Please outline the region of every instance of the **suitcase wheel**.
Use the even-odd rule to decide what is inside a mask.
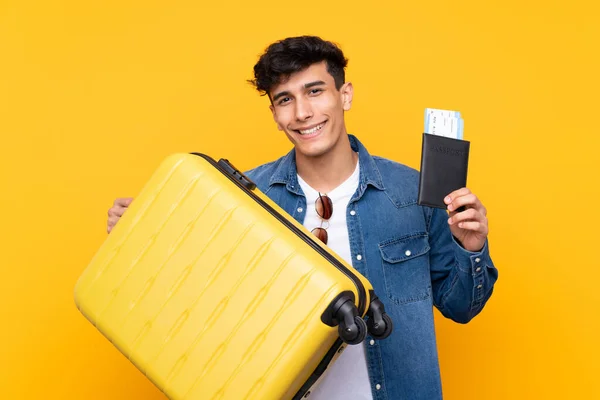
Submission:
[[[375,339],[381,340],[386,338],[393,332],[393,324],[391,318],[385,311],[383,303],[372,293],[372,298],[369,309],[367,313],[368,319],[366,323],[369,334]]]
[[[355,297],[353,292],[349,291],[344,291],[337,296],[329,305],[321,317],[321,321],[327,325],[333,327],[338,326],[338,334],[343,341],[348,344],[358,344],[365,340],[368,330],[365,320],[358,315],[358,311],[354,301]]]
[[[393,328],[393,324],[391,318],[385,312],[382,316],[382,322],[376,322],[374,318],[369,318],[366,323],[368,330],[369,334],[375,339],[379,340],[387,338],[392,332]]]
[[[368,331],[366,322],[362,318],[358,316],[354,316],[353,320],[351,324],[347,324],[343,319],[338,326],[338,332],[343,341],[348,344],[353,345],[359,344],[365,340]]]

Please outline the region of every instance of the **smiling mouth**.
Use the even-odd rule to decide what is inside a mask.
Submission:
[[[309,135],[314,134],[321,130],[324,126],[327,121],[324,122],[319,124],[311,128],[299,130],[294,130],[301,135]]]

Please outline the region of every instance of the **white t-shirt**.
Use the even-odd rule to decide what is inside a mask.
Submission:
[[[318,386],[311,389],[310,400],[373,400],[368,374],[364,342],[358,345],[348,345],[335,362],[327,368],[321,381]],[[298,175],[298,181],[306,197],[306,213],[303,225],[310,231],[316,227],[325,227],[328,234],[328,246],[349,264],[352,265],[351,255],[346,217],[347,206],[351,198],[358,188],[359,180],[359,166],[358,161],[355,170],[351,176],[339,186],[326,194],[333,202],[333,212],[329,221],[323,222],[316,212],[315,203],[319,193],[311,187]]]

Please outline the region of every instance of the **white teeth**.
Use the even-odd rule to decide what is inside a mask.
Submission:
[[[303,135],[311,134],[314,133],[322,128],[324,124],[321,124],[313,128],[306,130],[300,130],[299,132]]]

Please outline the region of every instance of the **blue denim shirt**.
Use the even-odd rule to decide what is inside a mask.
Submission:
[[[490,257],[487,240],[481,252],[470,252],[461,247],[450,232],[445,210],[419,206],[417,202],[419,172],[393,161],[371,155],[355,136],[349,135],[352,148],[359,153],[360,169],[359,185],[347,208],[347,221],[353,266],[370,281],[394,323],[394,330],[389,338],[373,342],[367,337],[367,363],[374,400],[433,400],[442,398],[442,393],[434,325],[433,305],[446,317],[460,323],[467,323],[481,311],[492,293],[498,274]],[[256,183],[257,187],[300,223],[303,223],[306,200],[298,182],[294,149],[284,157],[246,172],[247,176]]]

